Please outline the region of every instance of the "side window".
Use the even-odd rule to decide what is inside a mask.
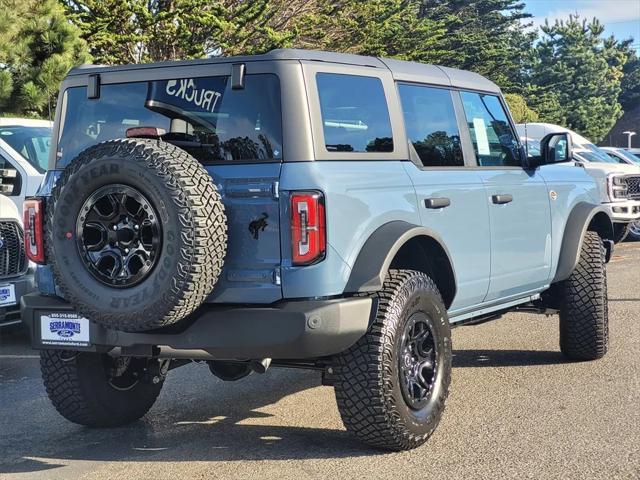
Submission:
[[[517,140],[509,123],[507,115],[498,97],[494,95],[466,92],[461,92],[461,95],[466,117],[477,158],[480,166],[521,166]]]
[[[317,73],[316,80],[319,95],[325,145],[327,150],[331,152],[392,152],[394,147],[390,119],[382,83],[379,78],[339,74]]]
[[[454,107],[450,91],[445,89],[405,84],[398,85],[402,106],[407,134],[419,157],[424,166],[428,167],[441,166],[465,166],[461,147],[459,131],[456,119]]]

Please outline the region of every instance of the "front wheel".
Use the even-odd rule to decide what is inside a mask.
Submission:
[[[378,313],[367,333],[353,346],[337,358],[335,364],[335,393],[340,414],[347,430],[369,445],[390,450],[408,450],[419,446],[425,442],[437,427],[444,409],[451,377],[451,333],[445,305],[433,280],[423,273],[409,270],[391,270],[387,276],[382,291],[378,292]]]
[[[603,357],[608,349],[608,311],[607,282],[603,242],[596,232],[587,232],[583,242],[579,262],[571,276],[560,284],[560,345],[561,351],[566,357],[576,360],[593,360]]]
[[[159,367],[157,360],[150,361],[142,358],[122,357],[115,358],[105,354],[52,350],[42,350],[40,356],[41,371],[47,393],[56,410],[65,418],[75,423],[92,427],[115,427],[130,423],[144,416],[154,403],[162,388],[164,372]]]

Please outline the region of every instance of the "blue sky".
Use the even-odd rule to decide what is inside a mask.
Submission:
[[[589,19],[596,17],[606,26],[605,35],[612,34],[617,38],[622,39],[633,37],[636,49],[640,52],[640,0],[525,0],[526,6],[526,11],[534,16],[532,20],[536,26],[544,23],[546,17],[551,22],[557,18],[566,18],[572,13],[577,13]]]

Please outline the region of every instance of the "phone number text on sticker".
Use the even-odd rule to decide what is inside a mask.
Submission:
[[[42,315],[40,319],[41,329],[41,338],[42,344],[49,345],[90,346],[90,324],[89,320],[72,313],[51,313],[46,315]]]

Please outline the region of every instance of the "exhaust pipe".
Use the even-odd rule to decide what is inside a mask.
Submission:
[[[265,358],[261,360],[254,360],[250,361],[249,365],[252,371],[256,373],[263,374],[266,372],[270,365],[272,360],[271,358]]]

